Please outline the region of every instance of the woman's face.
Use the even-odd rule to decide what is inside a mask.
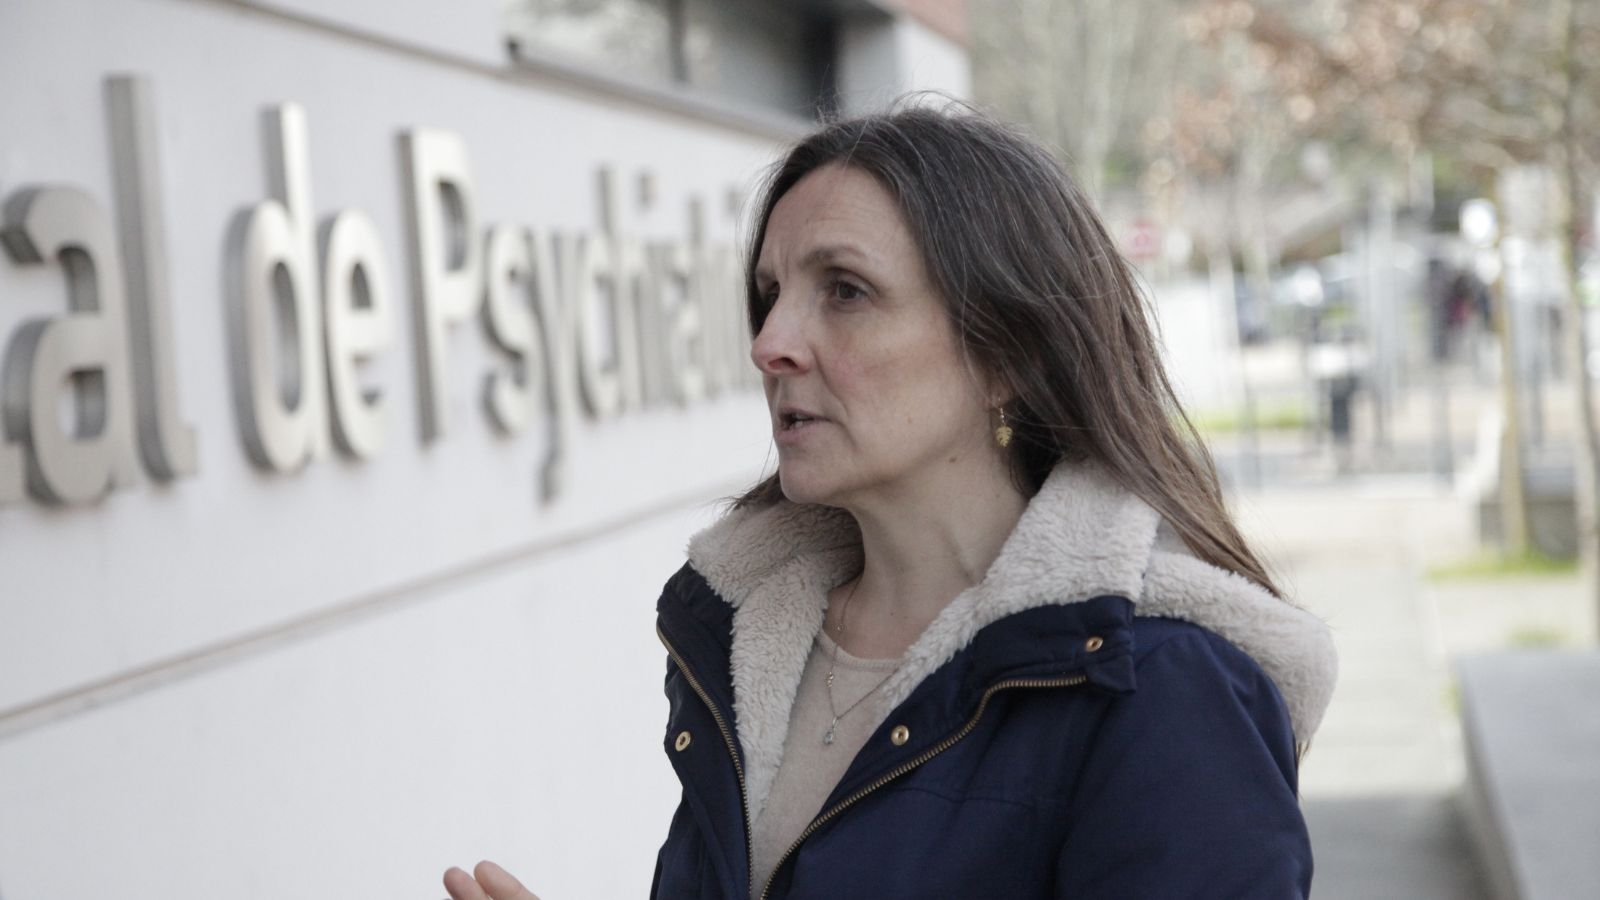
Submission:
[[[768,313],[752,344],[752,359],[762,372],[785,495],[795,501],[849,507],[874,496],[891,498],[938,483],[993,450],[990,401],[963,358],[957,337],[894,199],[872,176],[850,167],[832,164],[809,173],[780,198],[769,220],[756,265],[756,287]]]

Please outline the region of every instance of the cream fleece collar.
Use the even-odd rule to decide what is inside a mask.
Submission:
[[[1055,469],[1029,505],[983,580],[956,597],[912,644],[899,671],[882,685],[884,709],[899,705],[929,675],[969,643],[981,628],[1006,616],[1037,606],[1078,602],[1100,595],[1119,595],[1135,602],[1135,615],[1172,617],[1203,625],[1250,654],[1275,683],[1286,703],[1298,743],[1308,743],[1330,699],[1338,667],[1329,629],[1321,620],[1236,575],[1196,559],[1162,524],[1157,512],[1092,464],[1063,464]],[[782,502],[769,507],[734,511],[691,539],[689,561],[734,609],[731,660],[736,725],[745,756],[746,783],[752,817],[760,815],[781,759],[790,712],[814,637],[822,626],[827,592],[860,569],[860,535],[852,517],[839,509]]]

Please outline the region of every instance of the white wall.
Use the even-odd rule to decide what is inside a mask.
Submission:
[[[897,20],[896,39],[900,62],[899,77],[907,90],[938,90],[959,98],[971,98],[971,79],[969,58],[963,47],[914,19],[902,18]]]
[[[457,132],[469,147],[483,220],[593,233],[599,228],[596,170],[608,163],[628,186],[639,171],[653,172],[658,198],[649,212],[625,206],[625,229],[644,238],[684,238],[690,195],[706,199],[711,240],[731,244],[736,230],[723,199],[772,157],[773,140],[566,85],[501,74],[463,51],[448,28],[428,53],[233,4],[187,0],[44,0],[0,6],[0,194],[46,183],[73,183],[113,207],[103,79],[116,72],[144,75],[155,89],[181,415],[198,430],[199,474],[164,486],[145,479],[88,507],[51,508],[30,500],[0,507],[0,895],[7,900],[186,897],[437,897],[443,868],[498,856],[552,897],[638,896],[645,889],[678,789],[661,752],[663,654],[653,630],[655,596],[714,499],[754,479],[769,449],[759,392],[731,392],[691,409],[659,408],[579,426],[563,495],[543,505],[534,482],[547,435],[541,427],[513,440],[495,434],[478,404],[482,379],[495,360],[476,320],[451,335],[450,433],[429,447],[419,440],[415,346],[397,133],[422,125]],[[248,463],[237,434],[224,310],[225,240],[234,216],[268,196],[261,113],[289,99],[306,107],[316,217],[360,207],[378,223],[397,297],[395,342],[365,373],[385,395],[393,418],[388,446],[367,463],[328,457],[293,475],[266,475]],[[34,317],[64,315],[68,306],[58,266],[21,266],[0,254],[0,338]],[[373,24],[420,44],[429,34],[404,16]]]
[[[681,563],[682,538],[707,517],[692,509],[661,515],[598,540],[433,590],[361,622],[239,657],[208,671],[0,741],[0,891],[9,900],[89,900],[93,898],[437,898],[442,869],[494,857],[551,899],[644,896],[677,794],[677,782],[662,751],[664,653],[654,634],[654,588]]]
[[[481,0],[477,2],[440,2],[436,0],[234,0],[240,3],[365,35],[492,65],[503,63],[506,43],[499,27],[499,9],[505,0]]]
[[[398,133],[416,126],[450,130],[468,145],[482,220],[588,233],[599,231],[597,169],[612,166],[629,198],[639,172],[654,174],[654,206],[625,205],[623,230],[649,240],[684,240],[690,197],[706,201],[709,241],[729,245],[739,236],[725,197],[746,185],[777,150],[770,130],[659,109],[638,98],[505,68],[491,0],[456,4],[281,0],[23,0],[0,5],[0,200],[48,182],[74,184],[114,210],[104,80],[122,72],[146,77],[154,92],[180,415],[198,434],[199,474],[165,485],[142,479],[88,506],[53,508],[32,500],[0,505],[0,899],[439,897],[442,869],[496,857],[548,899],[642,895],[679,789],[662,752],[664,653],[654,634],[654,600],[692,532],[715,514],[711,502],[753,481],[769,454],[760,392],[736,389],[695,406],[640,409],[602,423],[581,419],[561,496],[541,503],[536,481],[546,427],[509,439],[494,432],[479,404],[483,376],[497,361],[476,320],[456,328],[449,341],[449,433],[429,446],[422,443]],[[225,311],[228,231],[238,214],[269,196],[262,112],[288,100],[306,108],[315,217],[359,207],[377,222],[397,300],[394,343],[363,374],[385,396],[392,419],[388,446],[365,463],[330,455],[295,474],[266,474],[249,463],[238,435]],[[64,316],[68,303],[59,266],[25,266],[0,253],[0,339],[9,339],[27,319]],[[894,29],[885,83],[903,90],[911,75],[964,93],[965,65],[911,26]]]
[[[718,201],[771,157],[771,142],[493,78],[202,2],[69,2],[5,6],[0,81],[13,86],[0,101],[0,192],[54,180],[80,184],[109,204],[112,196],[101,93],[105,72],[146,74],[156,91],[168,224],[181,410],[199,431],[200,475],[165,488],[148,483],[112,495],[95,508],[56,510],[28,504],[0,508],[0,563],[10,597],[35,598],[7,612],[13,626],[0,629],[0,709],[248,629],[259,628],[376,591],[399,589],[443,569],[536,543],[726,480],[728,458],[759,464],[766,444],[756,401],[721,402],[690,411],[653,411],[587,427],[577,436],[565,501],[539,507],[534,478],[545,435],[499,438],[479,408],[480,380],[496,362],[475,321],[455,330],[450,345],[450,434],[426,448],[418,438],[416,370],[396,133],[421,124],[456,131],[471,151],[482,220],[597,231],[597,165],[610,162],[620,173],[655,171],[662,195],[653,214],[630,223],[642,235],[683,235],[690,193]],[[368,383],[385,392],[394,422],[389,447],[377,458],[359,465],[328,458],[293,476],[264,475],[247,462],[236,433],[223,300],[225,237],[235,215],[267,196],[260,118],[267,105],[285,100],[303,103],[309,123],[313,202],[320,218],[347,207],[366,209],[379,224],[399,302],[394,345],[368,371]],[[67,309],[59,268],[21,266],[0,267],[0,328]],[[713,239],[732,243],[732,219],[712,216]]]
[[[906,17],[855,19],[840,29],[837,84],[843,113],[850,115],[864,114],[883,109],[906,91],[935,90],[963,100],[971,97],[970,63],[964,48],[917,21]]]

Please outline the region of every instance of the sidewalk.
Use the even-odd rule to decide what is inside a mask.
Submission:
[[[1244,527],[1298,601],[1330,622],[1341,655],[1341,676],[1333,701],[1301,772],[1301,790],[1316,856],[1315,897],[1411,900],[1477,900],[1486,896],[1454,802],[1464,769],[1450,658],[1454,652],[1505,646],[1517,640],[1581,640],[1589,626],[1575,577],[1431,584],[1426,577],[1428,566],[1468,556],[1477,548],[1469,509],[1429,477],[1370,477],[1242,494],[1236,503]]]

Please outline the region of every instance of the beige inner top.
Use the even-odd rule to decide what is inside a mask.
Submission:
[[[821,807],[862,746],[890,710],[884,709],[876,689],[901,664],[901,659],[866,659],[855,657],[842,650],[823,632],[819,632],[808,659],[792,709],[781,762],[765,807],[753,825],[752,896],[758,896],[785,851],[821,811]],[[832,744],[823,743],[833,717],[825,679],[834,666],[833,702],[840,714]]]

